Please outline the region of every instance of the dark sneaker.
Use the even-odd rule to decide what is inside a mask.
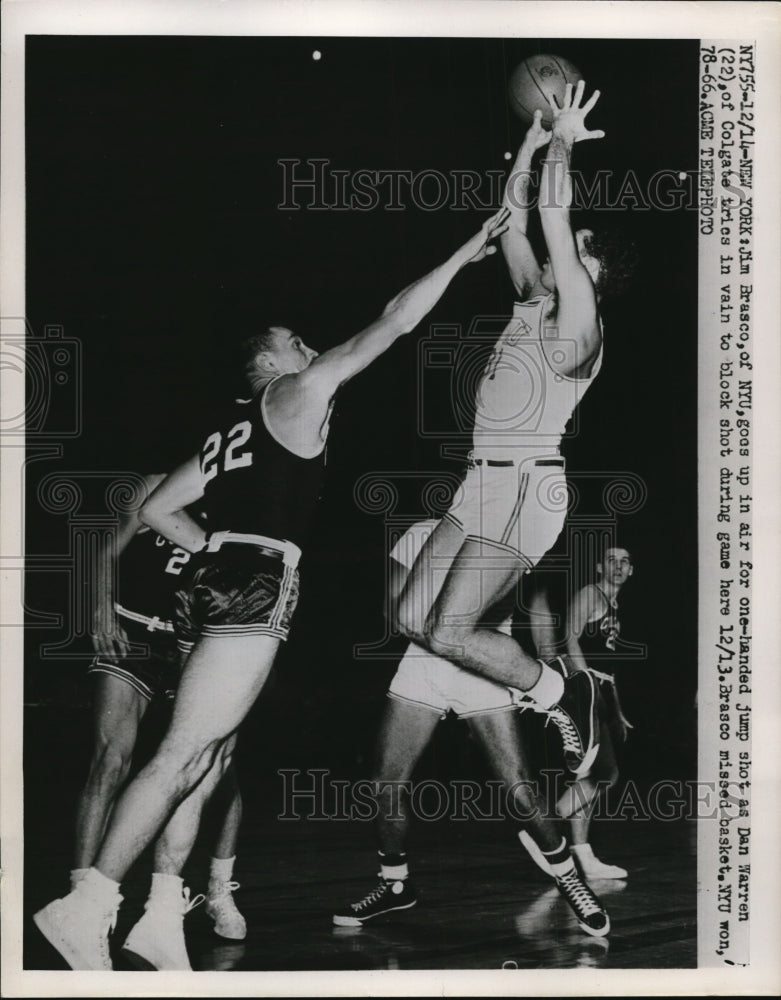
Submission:
[[[556,885],[574,913],[579,925],[586,933],[596,937],[606,936],[610,930],[610,922],[608,914],[595,895],[581,879],[574,868],[564,875],[555,878]]]
[[[589,773],[599,749],[598,737],[597,692],[592,676],[587,670],[571,670],[563,656],[547,661],[548,666],[560,673],[564,680],[564,692],[559,702],[547,712],[549,718],[558,728],[562,738],[565,759],[568,769],[579,778]]]
[[[358,902],[351,904],[333,915],[333,925],[347,927],[360,926],[367,921],[381,915],[395,911],[409,909],[417,904],[417,896],[408,879],[388,881],[381,879],[378,885],[366,896]]]

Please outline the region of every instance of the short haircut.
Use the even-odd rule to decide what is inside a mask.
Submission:
[[[639,262],[639,255],[636,244],[620,228],[613,226],[601,226],[590,229],[590,234],[584,237],[584,247],[589,254],[599,261],[600,269],[595,288],[599,294],[606,297],[619,294],[629,285]]]
[[[600,553],[597,563],[603,567],[608,553],[609,551],[623,551],[628,553],[630,565],[634,566],[634,558],[632,552],[624,546],[620,544],[609,543],[604,545]]]
[[[252,334],[243,340],[239,346],[242,368],[245,375],[248,379],[255,370],[255,362],[258,354],[264,351],[272,349],[274,344],[272,325],[262,327],[261,332]]]

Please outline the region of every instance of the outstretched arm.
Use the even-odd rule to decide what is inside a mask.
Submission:
[[[501,245],[512,281],[519,296],[524,299],[540,274],[540,267],[526,234],[529,210],[529,190],[532,159],[535,151],[550,142],[551,133],[542,127],[542,111],[537,111],[520,147],[505,187],[503,206],[509,210],[508,228],[501,238]]]
[[[127,513],[120,518],[116,535],[111,543],[104,545],[98,554],[94,575],[90,583],[93,615],[91,638],[96,654],[113,658],[125,656],[129,652],[130,646],[126,633],[117,619],[115,610],[117,565],[120,556],[142,525],[138,509]],[[143,477],[146,490],[150,493],[162,480],[164,475],[148,475]]]
[[[476,262],[495,252],[495,247],[489,245],[490,241],[502,234],[506,228],[507,210],[502,209],[486,221],[478,232],[441,265],[397,294],[387,305],[379,319],[347,341],[323,353],[303,372],[286,378],[290,383],[295,382],[306,391],[312,391],[330,398],[339,386],[357,374],[383,353],[401,336],[412,331],[439,300],[458,271],[468,264]]]
[[[581,79],[573,94],[571,85],[567,84],[561,109],[552,103],[554,119],[551,138],[543,166],[539,205],[540,217],[558,293],[558,309],[557,320],[561,345],[570,356],[560,372],[565,375],[578,374],[580,369],[588,368],[599,350],[601,335],[598,318],[596,292],[590,276],[580,259],[576,241],[570,222],[572,191],[570,168],[572,148],[575,142],[604,136],[601,130],[590,131],[585,124],[585,116],[594,106],[599,97],[599,90],[581,107],[584,83]]]
[[[203,496],[203,479],[200,462],[200,456],[196,455],[168,475],[151,495],[139,512],[140,520],[176,545],[191,553],[201,551],[206,541],[206,532],[184,509]]]

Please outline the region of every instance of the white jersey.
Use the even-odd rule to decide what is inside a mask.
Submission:
[[[473,446],[475,456],[522,458],[524,454],[557,453],[566,426],[575,408],[599,372],[602,360],[601,350],[588,378],[572,378],[559,374],[553,366],[564,361],[564,353],[557,346],[559,340],[555,317],[555,300],[553,294],[515,303],[512,318],[499,337],[481,376],[476,395]]]

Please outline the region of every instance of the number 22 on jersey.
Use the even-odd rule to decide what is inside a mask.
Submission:
[[[223,435],[219,432],[215,432],[208,437],[204,445],[202,460],[202,470],[205,483],[218,474],[220,462],[225,472],[252,465],[253,457],[251,448],[244,448],[250,437],[253,427],[248,419],[235,424],[227,434],[223,444]]]

